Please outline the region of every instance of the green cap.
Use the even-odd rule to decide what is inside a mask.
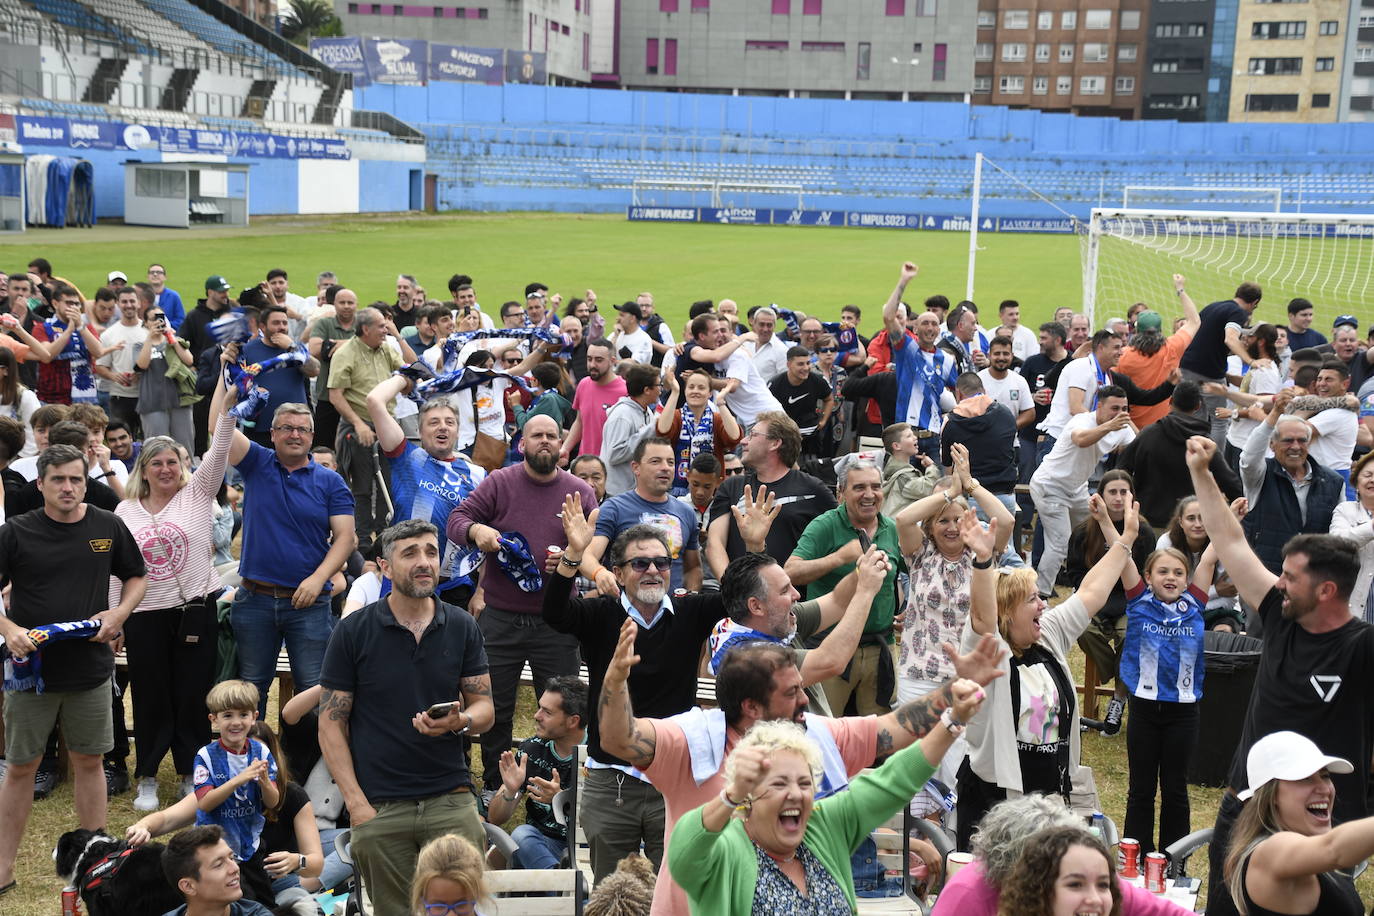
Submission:
[[[213,275],[208,277],[205,283],[205,289],[208,291],[228,292],[231,288],[229,281],[224,277],[219,275]]]
[[[1159,331],[1162,327],[1162,318],[1159,313],[1151,310],[1147,310],[1138,314],[1136,318],[1136,329],[1142,331]]]

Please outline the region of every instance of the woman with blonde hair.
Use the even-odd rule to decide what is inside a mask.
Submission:
[[[719,797],[684,815],[671,832],[668,861],[671,875],[686,892],[692,914],[752,913],[756,916],[789,916],[855,912],[856,900],[850,856],[873,829],[899,811],[924,784],[981,704],[985,693],[974,681],[959,679],[950,685],[953,702],[936,725],[919,741],[890,756],[882,766],[857,776],[845,790],[816,802],[815,795],[823,772],[819,746],[793,721],[764,720],[751,728],[733,749],[723,768],[726,788]]]
[[[971,611],[960,638],[965,653],[985,635],[996,636],[1004,653],[1000,666],[1005,675],[989,683],[989,710],[968,729],[969,755],[958,772],[958,848],[967,848],[973,831],[991,806],[1013,795],[1037,792],[1069,798],[1075,791],[1095,796],[1090,771],[1080,767],[1079,705],[1067,659],[1074,644],[1105,604],[1128,558],[1139,531],[1139,505],[1131,504],[1125,511],[1122,534],[1087,573],[1075,593],[1051,610],[1039,595],[1034,568],[994,569],[997,523],[984,527],[970,511],[962,518],[962,538],[974,554]]]
[[[488,896],[484,879],[484,862],[481,852],[468,840],[455,834],[446,834],[430,840],[419,852],[411,885],[412,916],[479,916],[478,903]]]

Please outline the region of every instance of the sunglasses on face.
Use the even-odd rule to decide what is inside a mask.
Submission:
[[[744,473],[744,467],[736,467],[734,468],[726,468],[724,472],[726,476],[732,476],[742,474]]]
[[[818,350],[819,353],[837,353],[838,349],[835,347],[823,347]]]
[[[671,558],[664,556],[658,557],[640,557],[627,560],[624,565],[629,567],[638,573],[644,573],[652,566],[661,572],[669,570],[672,564]]]

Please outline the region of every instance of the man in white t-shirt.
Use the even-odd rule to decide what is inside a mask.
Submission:
[[[1030,480],[1030,492],[1044,532],[1044,550],[1037,568],[1038,591],[1044,596],[1052,596],[1059,570],[1065,558],[1072,528],[1088,517],[1088,482],[1094,469],[1103,457],[1126,446],[1136,437],[1136,431],[1130,420],[1125,391],[1116,385],[1104,385],[1096,390],[1096,410],[1075,415],[1066,424],[1053,449],[1045,457]]]
[[[1039,344],[1037,332],[1021,324],[1019,301],[1007,299],[999,304],[999,318],[1002,330],[998,333],[1011,337],[1014,357],[1023,361],[1039,352]]]
[[[1359,405],[1355,399],[1347,398],[1351,405],[1325,409],[1306,417],[1313,430],[1308,454],[1318,463],[1338,473],[1348,482],[1359,426]],[[1337,358],[1329,358],[1322,365],[1314,385],[1314,393],[1320,398],[1341,398],[1348,394],[1349,368]],[[1300,417],[1306,414],[1295,411]]]
[[[611,335],[611,342],[614,358],[619,359],[628,358],[646,364],[651,364],[653,353],[652,340],[640,325],[643,318],[642,311],[636,302],[625,302],[614,307],[617,312],[615,329]]]
[[[138,412],[138,381],[135,370],[135,345],[147,341],[147,331],[140,320],[138,290],[131,285],[121,289],[117,297],[118,320],[100,334],[100,343],[106,352],[98,359],[96,372],[102,375],[109,386],[110,401],[109,415],[126,423],[136,439],[141,439],[141,425]]]
[[[269,293],[273,301],[286,307],[289,322],[288,333],[295,329],[293,339],[299,339],[299,335],[309,323],[312,311],[306,308],[306,299],[289,291],[287,272],[279,267],[268,271],[266,278]]]
[[[989,365],[977,373],[983,382],[985,394],[1009,410],[1016,419],[1018,431],[1034,423],[1035,411],[1028,383],[1020,373],[1011,371],[1014,349],[1014,339],[1004,336],[996,336],[990,341],[988,351]]]
[[[769,389],[766,380],[762,378],[752,357],[746,348],[747,343],[729,355],[723,364],[726,380],[726,405],[743,429],[747,430],[752,425],[759,414],[766,411],[780,411],[782,407]],[[717,327],[717,348],[724,346],[731,337],[729,321],[720,321]]]
[[[750,318],[751,329],[756,336],[752,344],[746,343],[744,348],[752,359],[760,377],[766,382],[786,371],[788,344],[776,335],[777,313],[771,308],[763,307],[756,310]]]
[[[1103,330],[1091,336],[1092,349],[1088,356],[1073,360],[1062,370],[1051,403],[1051,410],[1039,428],[1050,437],[1058,440],[1071,417],[1092,410],[1099,386],[1114,384],[1110,374],[1119,361],[1123,346],[1122,340],[1116,334]]]

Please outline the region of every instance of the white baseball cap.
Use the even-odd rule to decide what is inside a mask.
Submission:
[[[1292,731],[1282,731],[1268,734],[1252,745],[1247,756],[1247,772],[1249,787],[1237,794],[1241,801],[1248,800],[1263,785],[1275,779],[1290,781],[1303,780],[1324,769],[1334,773],[1347,774],[1354,772],[1352,764],[1343,758],[1324,755],[1309,738]]]
[[[116,280],[123,280],[127,282],[128,278],[125,273],[116,270],[109,273],[107,278],[107,282],[112,282]]]

